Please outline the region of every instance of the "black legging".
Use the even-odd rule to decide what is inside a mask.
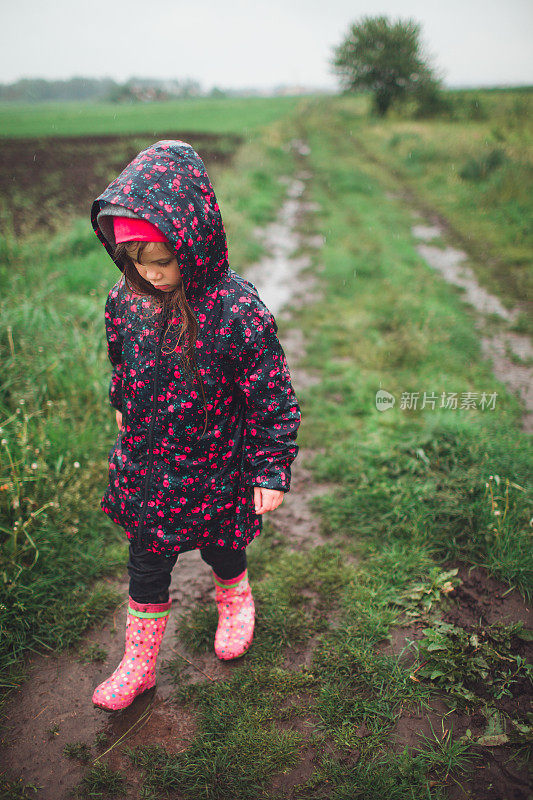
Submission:
[[[158,555],[149,551],[137,552],[131,543],[129,549],[128,572],[130,577],[129,594],[132,599],[140,603],[162,603],[168,601],[172,570],[176,563],[178,555]],[[235,551],[215,546],[200,548],[201,558],[212,568],[217,576],[224,579],[236,577],[247,568],[246,550]]]

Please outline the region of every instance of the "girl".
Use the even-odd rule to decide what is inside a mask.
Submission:
[[[108,711],[122,709],[155,684],[155,665],[170,609],[169,589],[171,572],[180,553],[196,548],[213,570],[219,619],[214,645],[217,657],[228,660],[244,655],[253,637],[255,610],[247,572],[246,547],[262,530],[262,514],[277,507],[290,487],[291,465],[299,450],[295,442],[301,414],[273,316],[261,300],[255,287],[229,268],[225,232],[217,200],[203,162],[191,146],[183,141],[160,141],[140,153],[93,203],[91,217],[95,232],[123,274],[106,298],[105,318],[109,357],[113,368],[109,393],[120,430],[109,458],[109,482],[101,503],[102,510],[124,529],[130,541],[128,568],[130,578],[125,653],[115,672],[94,691],[93,704]]]

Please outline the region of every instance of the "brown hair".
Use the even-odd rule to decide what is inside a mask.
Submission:
[[[187,301],[182,280],[172,292],[164,292],[159,290],[141,276],[134,264],[132,253],[139,262],[148,242],[142,241],[131,241],[116,245],[114,253],[115,260],[123,267],[126,286],[131,291],[140,295],[147,295],[153,297],[163,308],[168,313],[169,321],[164,337],[172,330],[174,316],[181,320],[181,325],[175,342],[170,350],[162,350],[167,356],[176,351],[182,340],[181,350],[182,362],[186,372],[191,379],[197,378],[203,400],[206,417],[203,434],[207,427],[208,417],[207,404],[202,379],[199,373],[195,358],[196,341],[199,329],[198,322]],[[168,242],[161,242],[171,256],[175,258],[175,253]]]

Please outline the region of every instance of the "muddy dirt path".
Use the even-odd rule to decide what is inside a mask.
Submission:
[[[74,652],[48,656],[33,656],[28,663],[28,681],[12,697],[6,711],[7,722],[1,736],[0,751],[2,767],[10,775],[38,788],[35,796],[40,800],[65,800],[84,775],[86,767],[62,754],[66,745],[81,742],[91,747],[93,759],[120,741],[131,747],[147,742],[163,743],[169,752],[181,749],[194,736],[195,720],[167,702],[174,688],[170,675],[159,669],[157,689],[136,701],[129,709],[111,716],[93,707],[91,697],[95,686],[111,673],[123,655],[128,583],[125,573],[123,579],[108,581],[124,598],[124,602],[104,624],[84,637],[82,649],[93,645],[104,649],[108,656],[103,663],[82,663]],[[267,256],[245,273],[258,287],[260,294],[278,319],[290,320],[291,314],[286,306],[305,302],[315,285],[312,276],[301,277],[300,272],[311,263],[308,257],[297,257],[294,252],[303,245],[321,247],[322,237],[306,237],[298,231],[302,218],[314,208],[304,202],[303,195],[311,173],[302,169],[292,178],[282,178],[287,187],[286,198],[274,223],[257,232],[264,242]],[[174,570],[171,591],[173,604],[160,657],[160,667],[177,655],[191,662],[188,669],[200,679],[225,677],[232,669],[234,664],[219,661],[214,653],[204,656],[193,655],[175,643],[180,614],[198,604],[214,603],[214,590],[210,571],[196,552],[185,553]],[[330,487],[311,483],[308,465],[312,452],[301,450],[293,470],[292,486],[283,503],[269,518],[280,535],[289,534],[299,549],[321,543],[318,520],[312,514],[311,499]],[[281,340],[287,356],[296,393],[315,379],[298,367],[298,360],[305,348],[301,331],[292,328]],[[135,784],[129,762],[116,746],[104,757],[111,767],[124,769]],[[302,143],[294,139],[292,146],[297,159],[302,160],[306,151]],[[129,800],[137,795],[129,793]]]
[[[38,800],[66,800],[85,772],[86,766],[63,755],[64,745],[81,742],[91,747],[91,759],[100,758],[112,767],[127,772],[131,786],[127,800],[138,800],[141,784],[127,757],[120,752],[122,744],[132,747],[148,742],[161,743],[171,753],[185,748],[194,735],[196,724],[193,712],[177,709],[170,699],[174,685],[164,666],[176,656],[198,680],[219,679],[230,674],[236,665],[219,661],[213,652],[203,655],[189,653],[176,639],[180,613],[195,605],[215,603],[210,571],[196,552],[185,554],[174,571],[171,593],[174,607],[170,617],[161,654],[157,688],[124,711],[109,716],[91,706],[92,689],[112,671],[123,655],[128,578],[109,580],[125,601],[102,625],[85,636],[82,646],[99,645],[108,653],[104,663],[81,664],[75,651],[53,656],[35,656],[28,662],[29,681],[11,698],[0,745],[1,767],[14,777],[39,788],[35,795]],[[263,238],[267,255],[246,273],[283,326],[282,343],[289,363],[296,392],[317,382],[317,377],[302,369],[299,362],[306,349],[301,330],[291,325],[292,310],[300,304],[315,301],[319,283],[310,269],[310,256],[296,254],[299,249],[320,248],[323,239],[302,234],[306,218],[316,209],[305,200],[306,186],[312,176],[305,163],[308,150],[302,141],[291,142],[299,172],[292,178],[286,178],[287,196],[276,220],[257,234]],[[297,549],[323,544],[318,517],[313,511],[313,499],[332,487],[313,483],[309,466],[316,453],[302,448],[294,465],[291,489],[281,506],[267,518],[283,540],[287,536]],[[472,618],[523,620],[531,627],[531,612],[520,595],[478,568],[471,574],[464,565],[459,565],[462,584],[457,591],[457,603],[452,609],[454,623],[468,625]],[[483,768],[483,778],[476,791],[476,779],[463,785],[473,794],[451,793],[453,800],[468,796],[482,800],[497,798],[499,789],[511,786],[517,798],[525,797],[522,774],[510,775],[505,749],[493,748]],[[393,746],[400,751],[418,746],[420,732],[430,734],[430,722],[437,731],[444,713],[450,719],[446,706],[437,700],[430,714],[403,713],[393,735]],[[379,650],[399,654],[411,640],[421,636],[418,625],[395,628]],[[276,791],[286,790],[312,774],[314,754],[310,751],[303,764],[290,774],[276,778]],[[483,732],[486,720],[479,715],[452,717],[456,735],[468,729]],[[287,658],[294,669],[310,661],[312,643],[304,652]],[[419,226],[412,231],[416,237],[428,239],[429,234]]]
[[[446,229],[438,218],[424,220],[418,211],[413,213],[418,222],[411,228],[414,237],[422,241],[416,247],[421,256],[450,283],[464,290],[464,300],[478,311],[475,325],[481,336],[481,343],[483,355],[492,361],[493,372],[497,379],[506,384],[510,390],[520,397],[524,405],[524,411],[522,424],[523,430],[529,433],[533,432],[533,346],[529,337],[512,331],[509,326],[515,322],[520,312],[519,308],[507,309],[497,296],[491,294],[479,284],[472,269],[468,264],[468,255],[464,251],[448,245],[442,247],[430,242],[446,236]],[[487,315],[499,319],[498,323],[487,324]]]

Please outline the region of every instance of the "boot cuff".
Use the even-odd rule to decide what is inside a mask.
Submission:
[[[140,603],[137,602],[130,597],[129,600],[129,606],[128,611],[135,616],[148,617],[152,617],[156,618],[168,615],[171,607],[172,601],[171,599],[165,603],[154,604]]]

